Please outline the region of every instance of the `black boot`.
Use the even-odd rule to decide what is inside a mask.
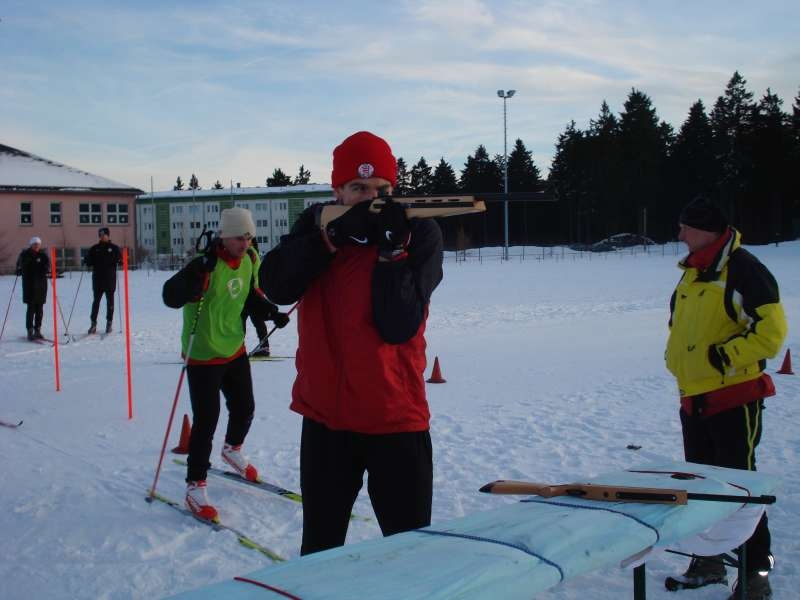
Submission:
[[[106,325],[105,332],[107,334],[111,333],[113,329],[112,326],[112,322],[113,321],[109,320]]]
[[[28,328],[27,333],[27,338],[29,341],[33,341],[36,339],[34,333],[34,329],[32,328]]]
[[[39,327],[36,328],[34,328],[34,338],[37,339],[44,339],[44,337],[41,332]]]
[[[92,321],[90,327],[88,331],[88,334],[95,334],[96,332],[96,322],[94,321]]]
[[[723,562],[723,555],[707,557],[697,556],[693,557],[688,568],[683,575],[665,578],[665,586],[668,591],[676,591],[682,589],[693,589],[713,584],[727,584],[727,577],[725,565]]]
[[[757,572],[752,572],[747,575],[746,579],[744,599],[749,600],[772,600],[772,590],[766,572],[761,573]],[[737,582],[733,592],[728,600],[739,600],[740,596],[740,582]]]

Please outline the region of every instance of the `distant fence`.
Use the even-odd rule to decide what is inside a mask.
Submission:
[[[509,261],[543,260],[598,261],[617,260],[626,257],[675,256],[681,256],[687,253],[685,245],[679,242],[671,242],[664,244],[640,245],[603,251],[575,250],[565,245],[541,246],[510,246],[508,250]],[[503,247],[487,247],[445,252],[445,262],[498,262],[503,260]]]

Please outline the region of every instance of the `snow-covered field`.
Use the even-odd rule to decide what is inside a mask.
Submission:
[[[433,523],[514,501],[477,493],[479,486],[498,477],[563,482],[635,465],[654,455],[683,458],[675,386],[663,363],[668,298],[679,275],[672,246],[645,255],[628,252],[577,258],[571,253],[504,263],[492,258],[445,264],[445,279],[433,295],[427,331],[429,366],[438,355],[447,384],[429,385],[435,470]],[[0,420],[25,422],[16,430],[0,427],[0,598],[159,598],[249,572],[267,565],[267,558],[238,544],[234,535],[210,530],[161,504],[143,501],[153,478],[178,378],[180,312],[164,308],[159,293],[169,273],[139,271],[130,274],[134,413],[128,421],[124,335],[118,334],[61,346],[61,392],[55,392],[52,351],[22,340],[24,315],[18,286],[0,349]],[[774,375],[779,395],[768,400],[758,468],[783,477],[778,503],[769,510],[777,567],[771,578],[777,598],[791,598],[800,583],[800,504],[798,416],[800,376]],[[245,450],[268,479],[297,490],[300,417],[287,409],[295,366],[289,361],[253,364],[257,409]],[[299,505],[234,483],[209,477],[209,494],[225,521],[288,557],[298,556],[302,523]],[[778,278],[790,326],[787,344],[800,362],[800,241],[774,246],[750,247]],[[597,600],[633,597],[631,572],[611,569],[572,580],[541,596],[549,598],[585,598],[587,587]],[[649,598],[725,599],[728,591],[720,586],[675,595],[663,590],[663,576],[682,570],[686,560],[665,555],[647,563]],[[158,485],[160,493],[182,500],[184,471],[167,456]],[[83,332],[87,326],[91,288],[84,276],[70,329]],[[294,323],[271,338],[274,354],[293,355],[297,344]],[[57,281],[62,307],[67,314],[79,282],[78,273]],[[348,543],[379,536],[376,523],[352,522]],[[184,386],[167,448],[177,445],[182,415],[191,411]],[[0,298],[4,312],[15,278],[1,277]],[[224,425],[218,427],[212,462],[218,463]],[[357,513],[372,514],[364,491],[356,504]],[[767,367],[772,374],[780,367],[785,348]],[[45,306],[46,329],[51,327],[52,304]]]

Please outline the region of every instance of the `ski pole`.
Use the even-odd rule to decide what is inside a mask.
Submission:
[[[75,293],[67,322],[65,328],[66,331],[68,331],[69,325],[71,322],[78,295],[81,285],[84,274],[84,270],[82,268],[80,275],[78,285]]]
[[[61,319],[63,325],[64,325],[65,329],[62,334],[64,336],[68,338],[69,334],[66,324],[66,319],[64,318],[64,314],[60,302],[60,298],[56,298],[56,302]]]
[[[0,329],[0,341],[3,335],[9,313],[11,304],[13,299],[14,293],[18,279],[19,279],[19,275],[16,275],[10,296],[5,315],[3,322],[2,329]]]
[[[264,338],[260,339],[258,345],[251,351],[248,354],[249,357],[254,355],[257,352],[263,349],[265,343],[272,334],[278,328],[277,325],[274,325]],[[286,314],[289,315],[296,309],[300,301],[298,300],[291,308]]]
[[[151,503],[155,496],[157,483],[162,465],[165,452],[174,417],[175,412],[182,385],[188,365],[194,340],[199,317],[205,301],[204,295],[199,301],[190,333],[186,353],[184,359],[171,409],[165,434],[152,487],[146,500]]]

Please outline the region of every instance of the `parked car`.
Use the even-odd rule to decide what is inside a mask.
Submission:
[[[626,233],[620,233],[608,237],[592,245],[592,251],[606,251],[635,246],[640,246],[653,245],[656,243],[652,239],[638,234]]]

